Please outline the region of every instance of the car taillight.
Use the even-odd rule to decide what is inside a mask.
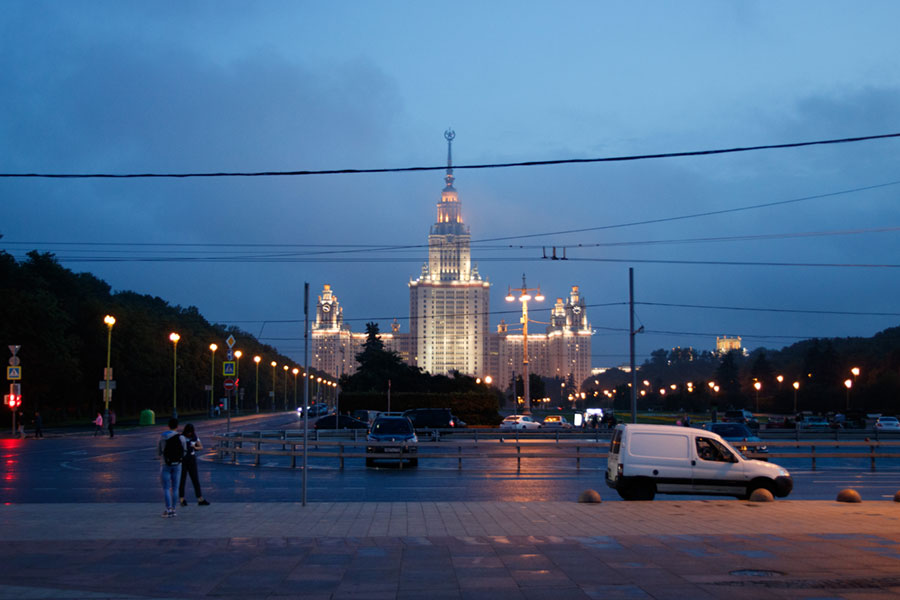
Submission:
[[[454,420],[451,419],[449,423],[449,425],[451,428],[455,426]]]

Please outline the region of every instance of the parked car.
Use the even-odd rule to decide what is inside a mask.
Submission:
[[[368,429],[368,423],[364,422],[347,415],[336,415],[332,414],[320,418],[315,422],[314,429],[319,430],[350,429]]]
[[[390,460],[396,462],[408,461],[411,466],[416,466],[418,462],[418,440],[412,423],[409,418],[401,415],[397,416],[387,416],[383,414],[375,419],[367,437],[368,444],[367,449],[366,466],[374,466],[377,460]]]
[[[879,431],[900,431],[900,422],[896,417],[890,416],[881,416],[875,421],[874,428]]]
[[[786,497],[792,490],[793,482],[788,470],[772,463],[745,458],[717,434],[702,429],[663,425],[628,424],[617,426],[611,441],[605,477],[607,485],[616,490],[624,500],[652,500],[656,493],[729,495],[747,499],[755,489],[766,489],[778,497]]]
[[[743,453],[763,454],[768,452],[767,447],[758,436],[753,433],[746,425],[739,423],[704,423],[702,427],[703,429],[714,432],[730,443],[735,448]]]
[[[544,429],[563,430],[573,430],[573,424],[568,421],[563,415],[548,415],[543,419],[542,426]]]
[[[808,415],[803,417],[800,423],[800,429],[809,430],[831,430],[831,425],[826,417],[822,416]]]
[[[354,410],[351,414],[353,417],[370,425],[373,423],[375,419],[380,413],[380,411],[371,410],[363,409]]]
[[[541,429],[541,423],[534,421],[530,416],[524,415],[509,415],[501,423],[499,427],[502,430],[522,430]]]
[[[465,427],[465,424],[458,420],[451,412],[450,408],[419,408],[407,410],[403,414],[410,419],[416,429],[421,429],[425,428],[434,429],[447,429],[461,427]]]
[[[737,410],[726,410],[722,419],[723,422],[742,423],[754,429],[758,429],[759,425],[757,420],[749,410],[743,409],[739,409]]]

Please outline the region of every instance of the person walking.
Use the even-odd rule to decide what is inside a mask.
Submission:
[[[182,468],[180,476],[179,493],[179,501],[182,506],[187,506],[185,495],[185,486],[188,475],[190,477],[199,506],[207,506],[210,504],[202,495],[198,474],[196,452],[203,449],[203,447],[195,431],[193,424],[189,423],[183,427],[182,436],[186,442],[186,453],[182,463]]]
[[[102,414],[99,411],[93,422],[95,426],[94,434],[95,438],[98,434],[102,434],[103,420]]]
[[[34,438],[43,438],[42,425],[42,418],[39,411],[35,411],[34,418],[34,425],[35,429]]]
[[[181,475],[182,463],[186,450],[185,439],[177,432],[178,424],[178,419],[173,417],[168,420],[168,430],[162,433],[158,445],[158,453],[160,460],[160,481],[163,489],[166,509],[161,516],[165,518],[176,516],[175,507],[175,495]]]
[[[114,410],[110,410],[108,418],[108,427],[109,437],[112,438],[114,437],[114,427],[116,424],[116,414]]]

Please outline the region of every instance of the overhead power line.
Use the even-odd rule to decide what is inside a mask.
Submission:
[[[740,311],[759,312],[809,314],[836,315],[855,316],[900,316],[900,312],[873,312],[851,311],[819,310],[793,309],[771,308],[743,307],[706,305],[665,303],[651,302],[636,302],[634,303],[638,305],[681,308],[688,308],[708,310],[725,310]]]
[[[619,162],[713,155],[769,150],[797,148],[821,145],[834,145],[900,137],[900,133],[884,134],[799,142],[689,151],[669,152],[663,153],[575,159],[560,159],[497,163],[454,165],[453,169],[484,169],[612,162]],[[127,173],[0,173],[1,178],[47,178],[70,179],[97,178],[118,179],[151,178],[210,178],[233,177],[270,177],[324,175],[369,174],[405,172],[434,171],[447,169],[446,165],[438,166],[420,166],[385,168],[350,168],[315,170],[237,172]]]

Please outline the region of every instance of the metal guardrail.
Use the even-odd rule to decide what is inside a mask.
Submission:
[[[420,460],[443,459],[455,460],[460,471],[463,467],[463,461],[515,459],[517,470],[521,470],[523,459],[555,459],[574,460],[576,470],[580,470],[582,460],[606,460],[609,440],[593,441],[564,434],[557,436],[557,440],[532,434],[517,435],[505,432],[490,436],[483,433],[470,440],[436,436],[433,441],[420,441],[416,444],[419,449],[434,450],[416,453]],[[834,440],[787,441],[763,440],[768,448],[809,448],[809,452],[786,452],[744,453],[748,458],[769,459],[810,459],[812,471],[817,469],[817,459],[869,459],[871,471],[876,471],[876,459],[900,459],[900,436],[889,441],[879,440]],[[239,464],[239,457],[252,456],[254,466],[260,466],[261,456],[290,457],[290,468],[296,468],[297,458],[303,454],[303,431],[255,431],[213,435],[218,460]],[[397,446],[389,442],[367,442],[362,434],[348,435],[344,429],[344,435],[339,438],[333,430],[326,436],[312,430],[307,441],[308,458],[337,458],[341,469],[345,468],[345,460],[375,458],[383,461],[391,460],[390,455],[365,452],[367,446]],[[863,448],[865,452],[821,451],[830,448]],[[410,456],[396,457],[399,463]]]

